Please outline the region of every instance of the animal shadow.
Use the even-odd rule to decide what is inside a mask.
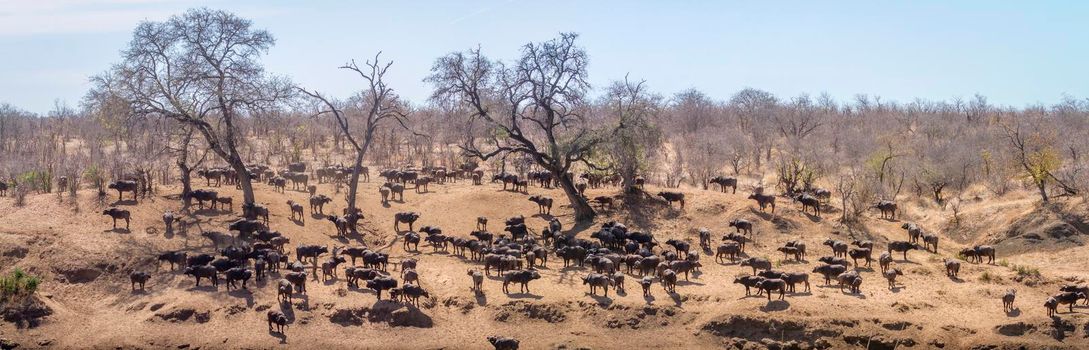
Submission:
[[[221,213],[221,212],[210,207],[200,208],[198,207],[197,209],[192,211],[192,215],[215,216]]]
[[[268,334],[278,339],[280,344],[287,344],[287,336],[284,334],[274,330],[270,330],[269,329]]]
[[[614,299],[604,296],[588,294],[591,298],[595,300],[599,305],[604,306],[608,306],[612,304]]]
[[[765,305],[760,307],[759,309],[764,312],[783,311],[789,308],[790,304],[787,300],[771,300]]]
[[[138,204],[136,200],[132,200],[131,199],[127,200],[119,200],[112,203],[111,206],[129,205],[130,206],[136,205]]]
[[[677,307],[681,307],[683,305],[683,301],[681,297],[678,293],[667,293]]]
[[[758,210],[760,209],[750,207],[750,213],[760,217],[762,219],[768,221],[772,220],[775,216],[774,213],[770,213],[762,211]]]
[[[253,293],[249,289],[245,289],[239,288],[241,289],[234,289],[227,293],[229,295],[233,297],[242,298],[246,300],[247,306],[253,307],[254,303]]]
[[[195,285],[192,287],[188,289],[192,291],[197,291],[214,292],[218,291],[218,287],[217,286],[207,285],[197,286]]]
[[[175,232],[176,231],[172,229],[170,230],[165,230],[162,236],[166,239],[171,239],[175,237],[175,236],[182,235],[184,236],[185,234],[184,230],[179,233]]]
[[[867,299],[867,298],[864,294],[860,293],[854,293],[846,291],[840,293],[842,294],[860,299]]]
[[[751,298],[764,298],[762,294],[750,293],[752,294],[748,294],[737,299],[738,300],[743,300]]]
[[[508,298],[515,299],[530,299],[539,300],[544,298],[542,296],[528,293],[509,293],[511,294],[507,294]]]

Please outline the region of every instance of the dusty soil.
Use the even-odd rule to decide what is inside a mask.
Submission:
[[[168,250],[212,252],[210,243],[199,235],[200,230],[222,229],[240,213],[207,210],[191,213],[188,230],[165,234],[160,215],[167,209],[178,211],[177,188],[162,187],[159,195],[133,202],[98,201],[92,191],[80,191],[78,201],[54,194],[32,195],[25,207],[14,207],[12,198],[0,198],[0,266],[5,273],[18,266],[45,279],[36,297],[47,310],[22,314],[10,307],[0,327],[0,337],[24,348],[344,348],[488,348],[487,335],[508,335],[520,340],[523,348],[866,348],[1089,348],[1089,308],[1077,306],[1072,313],[1061,307],[1057,319],[1047,318],[1042,301],[1065,283],[1086,280],[1089,267],[1084,204],[1067,198],[1051,206],[1041,206],[1028,194],[1013,194],[1000,198],[981,198],[966,205],[961,227],[951,226],[949,212],[922,203],[905,203],[900,220],[880,220],[874,212],[860,224],[847,227],[836,224],[839,212],[830,208],[823,219],[800,213],[800,207],[781,197],[777,213],[764,215],[743,195],[689,188],[686,210],[680,211],[653,199],[629,199],[626,204],[599,217],[594,225],[573,226],[570,209],[559,204],[553,211],[566,227],[586,239],[600,223],[614,218],[636,229],[652,231],[659,239],[681,238],[696,242],[696,228],[711,228],[716,246],[729,218],[743,217],[756,221],[756,242],[747,246],[748,255],[768,257],[782,270],[811,272],[818,256],[831,255],[823,240],[873,239],[879,252],[889,240],[907,240],[901,222],[914,221],[941,235],[940,254],[912,250],[905,262],[897,253],[894,265],[905,272],[893,290],[874,269],[862,268],[863,294],[845,294],[813,273],[811,292],[789,293],[784,301],[745,295],[743,286],[731,283],[734,277],[752,272],[733,263],[717,263],[709,251],[702,254],[703,269],[671,294],[655,283],[652,297],[644,298],[634,276],[628,276],[627,292],[592,297],[581,281],[585,268],[562,268],[562,260],[553,255],[529,293],[504,294],[497,276],[486,280],[483,295],[473,295],[466,271],[481,265],[421,244],[420,252],[404,252],[391,220],[395,212],[412,210],[422,213],[417,225],[438,225],[448,234],[467,236],[479,215],[492,218],[490,230],[498,232],[503,218],[522,214],[538,232],[548,220],[524,194],[503,191],[495,184],[472,186],[465,182],[431,185],[429,194],[406,191],[405,201],[381,205],[375,182],[364,183],[361,201],[366,217],[363,234],[338,239],[332,224],[307,211],[305,222],[289,221],[288,198],[303,203],[307,195],[296,190],[281,194],[256,184],[258,201],[272,208],[271,226],[298,244],[365,245],[391,253],[393,262],[410,257],[420,259],[421,285],[432,294],[419,308],[378,300],[372,290],[348,288],[343,280],[309,282],[307,296],[297,295],[292,305],[276,303],[274,280],[253,284],[245,291],[194,285],[193,279],[155,263],[156,254]],[[999,247],[999,265],[965,263],[958,280],[945,277],[940,259],[953,258],[961,247],[984,243]],[[133,211],[132,231],[110,229],[110,219],[99,212],[112,203]],[[775,248],[795,239],[805,240],[810,250],[808,262],[785,261]],[[291,321],[284,335],[268,331],[264,314],[270,308],[283,311]],[[135,269],[154,272],[146,291],[131,291],[127,274]],[[1018,290],[1017,310],[1006,314],[999,297],[1010,288]],[[531,187],[528,194],[543,194],[564,202],[562,192]],[[592,189],[588,196],[616,195],[616,188]],[[325,213],[339,213],[345,204],[340,199],[325,208]],[[230,185],[215,189],[239,200],[242,196]],[[1018,274],[1015,265],[1039,270],[1043,275]],[[318,192],[334,196],[333,186],[323,183]]]

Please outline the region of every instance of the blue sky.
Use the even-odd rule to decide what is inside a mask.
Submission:
[[[57,99],[76,105],[88,87],[87,76],[106,70],[129,40],[134,26],[142,20],[162,20],[193,6],[226,9],[253,20],[256,26],[270,30],[279,41],[264,61],[269,71],[289,77],[299,84],[335,96],[345,96],[362,87],[359,79],[336,67],[353,58],[363,61],[382,49],[384,57],[395,61],[389,83],[403,96],[420,103],[429,96],[430,87],[422,82],[435,58],[450,52],[481,45],[487,55],[512,60],[523,43],[550,39],[563,30],[577,32],[591,57],[590,80],[598,88],[630,72],[632,77],[646,79],[651,89],[667,95],[692,87],[723,100],[744,87],[764,89],[783,97],[826,92],[843,101],[861,92],[891,100],[967,98],[978,92],[1000,105],[1052,104],[1066,94],[1079,98],[1089,97],[1089,2],[1083,1],[722,1],[356,1],[0,0],[0,100],[40,114],[49,111]]]

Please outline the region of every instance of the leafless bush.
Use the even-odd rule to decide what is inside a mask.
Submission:
[[[961,215],[963,208],[963,200],[959,195],[948,202],[948,207],[952,212],[954,227],[960,227],[961,223]]]
[[[875,176],[864,169],[856,167],[848,167],[845,171],[840,174],[836,180],[835,185],[835,190],[840,198],[840,202],[843,209],[841,217],[841,222],[853,222],[867,210],[871,208],[877,199],[880,186]]]
[[[683,155],[681,159],[685,164],[692,185],[706,189],[711,178],[720,174],[728,160],[727,156],[724,151],[728,142],[720,137],[713,131],[707,131],[691,134],[677,145]]]
[[[23,207],[26,203],[26,198],[30,191],[26,185],[18,184],[12,189],[14,201],[14,205],[18,207]]]
[[[676,146],[663,149],[662,153],[664,153],[663,158],[667,165],[664,174],[665,179],[664,186],[671,188],[675,188],[679,186],[684,177],[685,171],[684,172],[685,158],[683,152]]]

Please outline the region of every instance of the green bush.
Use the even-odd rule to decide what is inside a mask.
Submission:
[[[0,277],[0,300],[9,300],[13,298],[31,295],[34,293],[40,284],[41,280],[39,277],[29,275],[17,267],[12,272],[5,276]]]
[[[1023,277],[1041,277],[1041,273],[1040,273],[1039,269],[1030,266],[1020,265],[1015,265],[1013,268],[1017,275]]]
[[[97,165],[93,164],[85,169],[82,175],[85,181],[89,182],[97,188],[101,188],[105,180],[105,173]]]
[[[48,170],[29,171],[18,176],[18,182],[23,185],[28,187],[38,193],[48,193],[52,192],[52,179],[53,173],[51,168],[47,169]]]

